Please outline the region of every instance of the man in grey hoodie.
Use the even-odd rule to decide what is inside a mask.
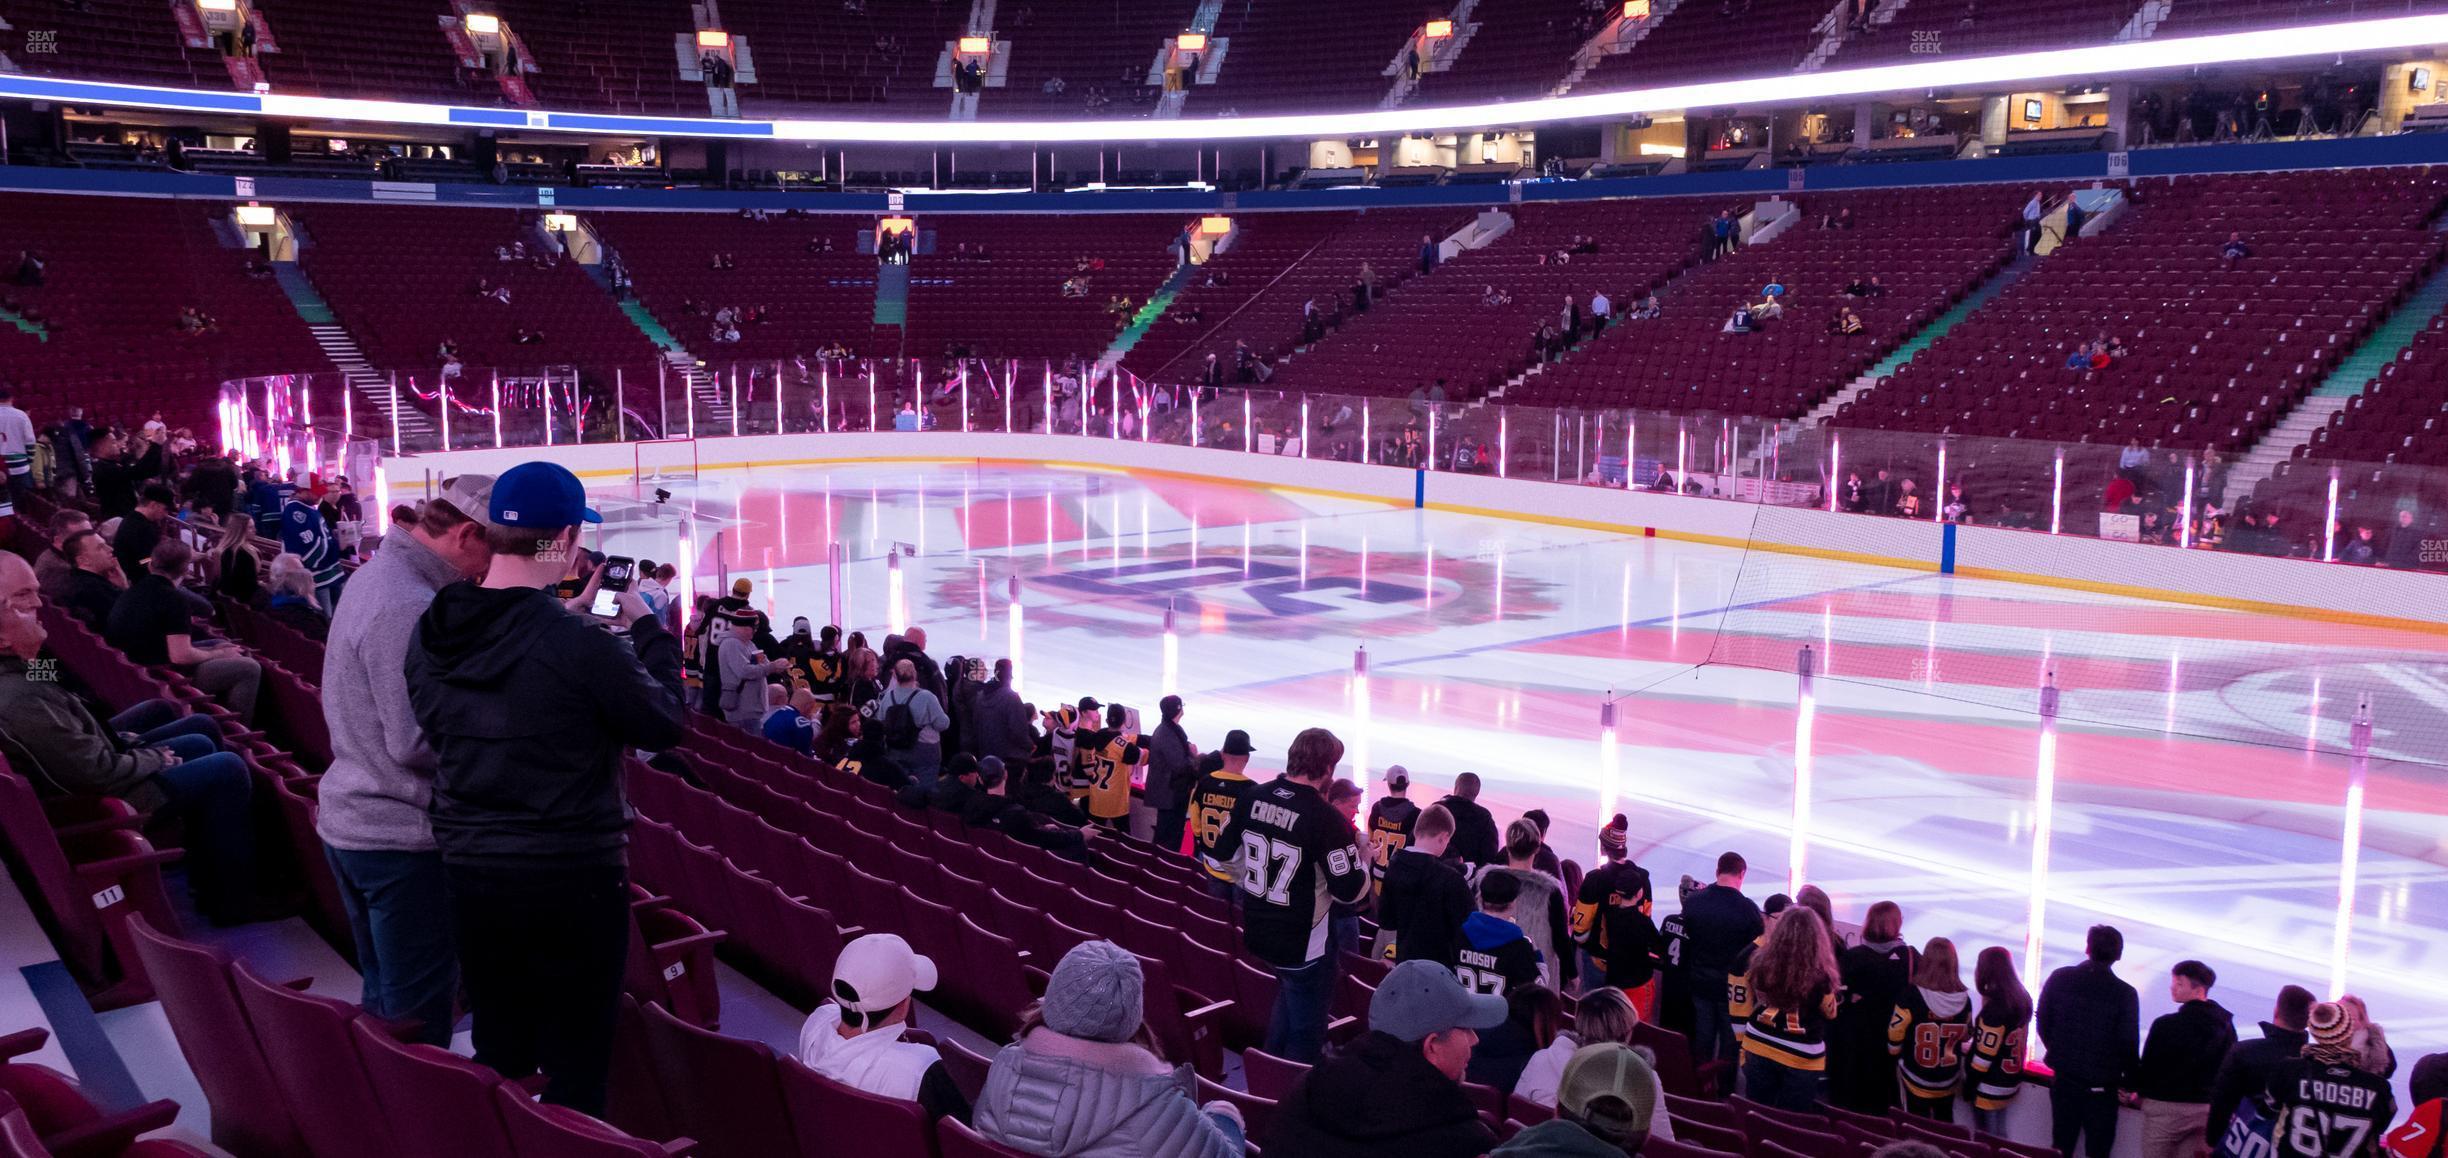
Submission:
[[[359,569],[332,620],[320,685],[334,756],[319,785],[318,828],[351,925],[367,1011],[381,1019],[416,1022],[417,1040],[446,1047],[452,1034],[458,973],[441,862],[427,817],[435,759],[412,715],[403,667],[415,623],[444,585],[484,574],[491,560],[485,521],[493,477],[469,474],[446,482],[442,494],[424,504],[415,523],[394,526],[371,561]]]
[[[974,1110],[974,1126],[987,1138],[1025,1153],[1053,1158],[1236,1158],[1244,1152],[1243,1128],[1237,1109],[1219,1100],[1202,1108],[1193,1101],[1194,1082],[1188,1066],[1170,1067],[1142,1042],[1143,977],[1137,958],[1110,942],[1092,941],[1075,946],[1054,969],[1039,1007],[1025,1015],[1018,1040],[996,1055]]]

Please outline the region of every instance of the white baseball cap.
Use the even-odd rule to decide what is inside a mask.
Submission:
[[[917,991],[932,991],[938,981],[937,967],[930,958],[916,954],[906,940],[895,934],[868,934],[851,941],[838,956],[830,995],[845,1010],[865,1014],[887,1012]]]

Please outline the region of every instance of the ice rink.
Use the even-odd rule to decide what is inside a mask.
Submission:
[[[2246,1037],[2282,983],[2362,994],[2408,1060],[2448,1042],[2448,636],[2093,594],[1169,477],[959,463],[740,470],[641,485],[601,484],[605,550],[669,561],[686,549],[701,592],[720,574],[749,578],[780,631],[802,614],[881,637],[896,620],[927,628],[933,655],[1018,656],[1024,697],[1043,707],[1086,695],[1143,709],[1176,690],[1194,743],[1212,749],[1229,727],[1248,728],[1271,769],[1296,730],[1324,724],[1346,740],[1348,772],[1372,791],[1388,765],[1407,766],[1422,804],[1441,796],[1456,772],[1479,772],[1500,824],[1532,806],[1551,812],[1558,854],[1592,864],[1595,826],[1615,810],[1630,815],[1634,854],[1666,887],[1732,848],[1748,857],[1754,898],[1816,882],[1852,921],[1879,898],[1903,905],[1907,939],[2010,946],[2032,981],[2078,958],[2088,924],[2119,925],[2146,1020],[2167,1009],[2166,968],[2186,956],[2209,961]],[[2351,757],[2350,716],[2367,700],[2377,723],[2365,771]],[[2063,696],[2055,728],[2042,727],[2040,686],[2052,672]],[[1806,645],[1817,673],[1807,699],[1795,670]],[[1600,724],[1609,689],[1622,696],[1611,740]],[[843,548],[838,592],[827,548]]]

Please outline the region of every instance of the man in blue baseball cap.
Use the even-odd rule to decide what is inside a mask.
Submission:
[[[494,480],[485,519],[491,563],[483,579],[443,587],[416,625],[405,660],[411,708],[437,760],[429,816],[445,873],[478,1059],[513,1080],[543,1071],[546,1101],[601,1115],[629,930],[626,848],[632,817],[621,786],[624,755],[631,749],[663,750],[682,740],[684,720],[679,646],[634,592],[620,592],[610,625],[627,629],[623,640],[586,612],[602,573],[566,605],[550,589],[575,571],[583,525],[600,521],[577,478],[558,464],[535,462],[514,467]]]

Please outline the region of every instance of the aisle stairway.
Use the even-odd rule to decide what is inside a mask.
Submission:
[[[439,436],[434,421],[404,396],[396,408],[389,376],[373,368],[302,267],[292,260],[272,263],[275,279],[331,364],[338,369],[350,390],[382,416],[387,427],[397,432],[396,442],[401,445]]]
[[[672,376],[678,378],[695,397],[700,427],[729,430],[730,416],[729,400],[712,373],[634,294],[626,296],[615,295],[615,303],[624,316],[657,347]],[[588,277],[609,294],[614,294],[607,268],[602,262],[581,266]],[[658,430],[663,437],[682,437],[686,431]],[[646,383],[631,384],[643,390]],[[632,407],[641,416],[648,412]]]
[[[2448,309],[2448,265],[2434,272],[2322,380],[2304,399],[2261,439],[2240,456],[2230,476],[2228,495],[2249,495],[2300,447],[2364,390],[2386,365],[2396,360],[2444,309]]]
[[[2015,261],[1881,359],[1854,380],[1832,394],[1803,417],[1800,428],[1815,427],[1825,422],[1843,407],[1937,341],[1951,329],[2035,267],[2036,259],[2027,255]]]
[[[1108,369],[1118,364],[1155,325],[1198,270],[1196,265],[1182,264],[1132,316],[1096,364],[1101,369]]]

